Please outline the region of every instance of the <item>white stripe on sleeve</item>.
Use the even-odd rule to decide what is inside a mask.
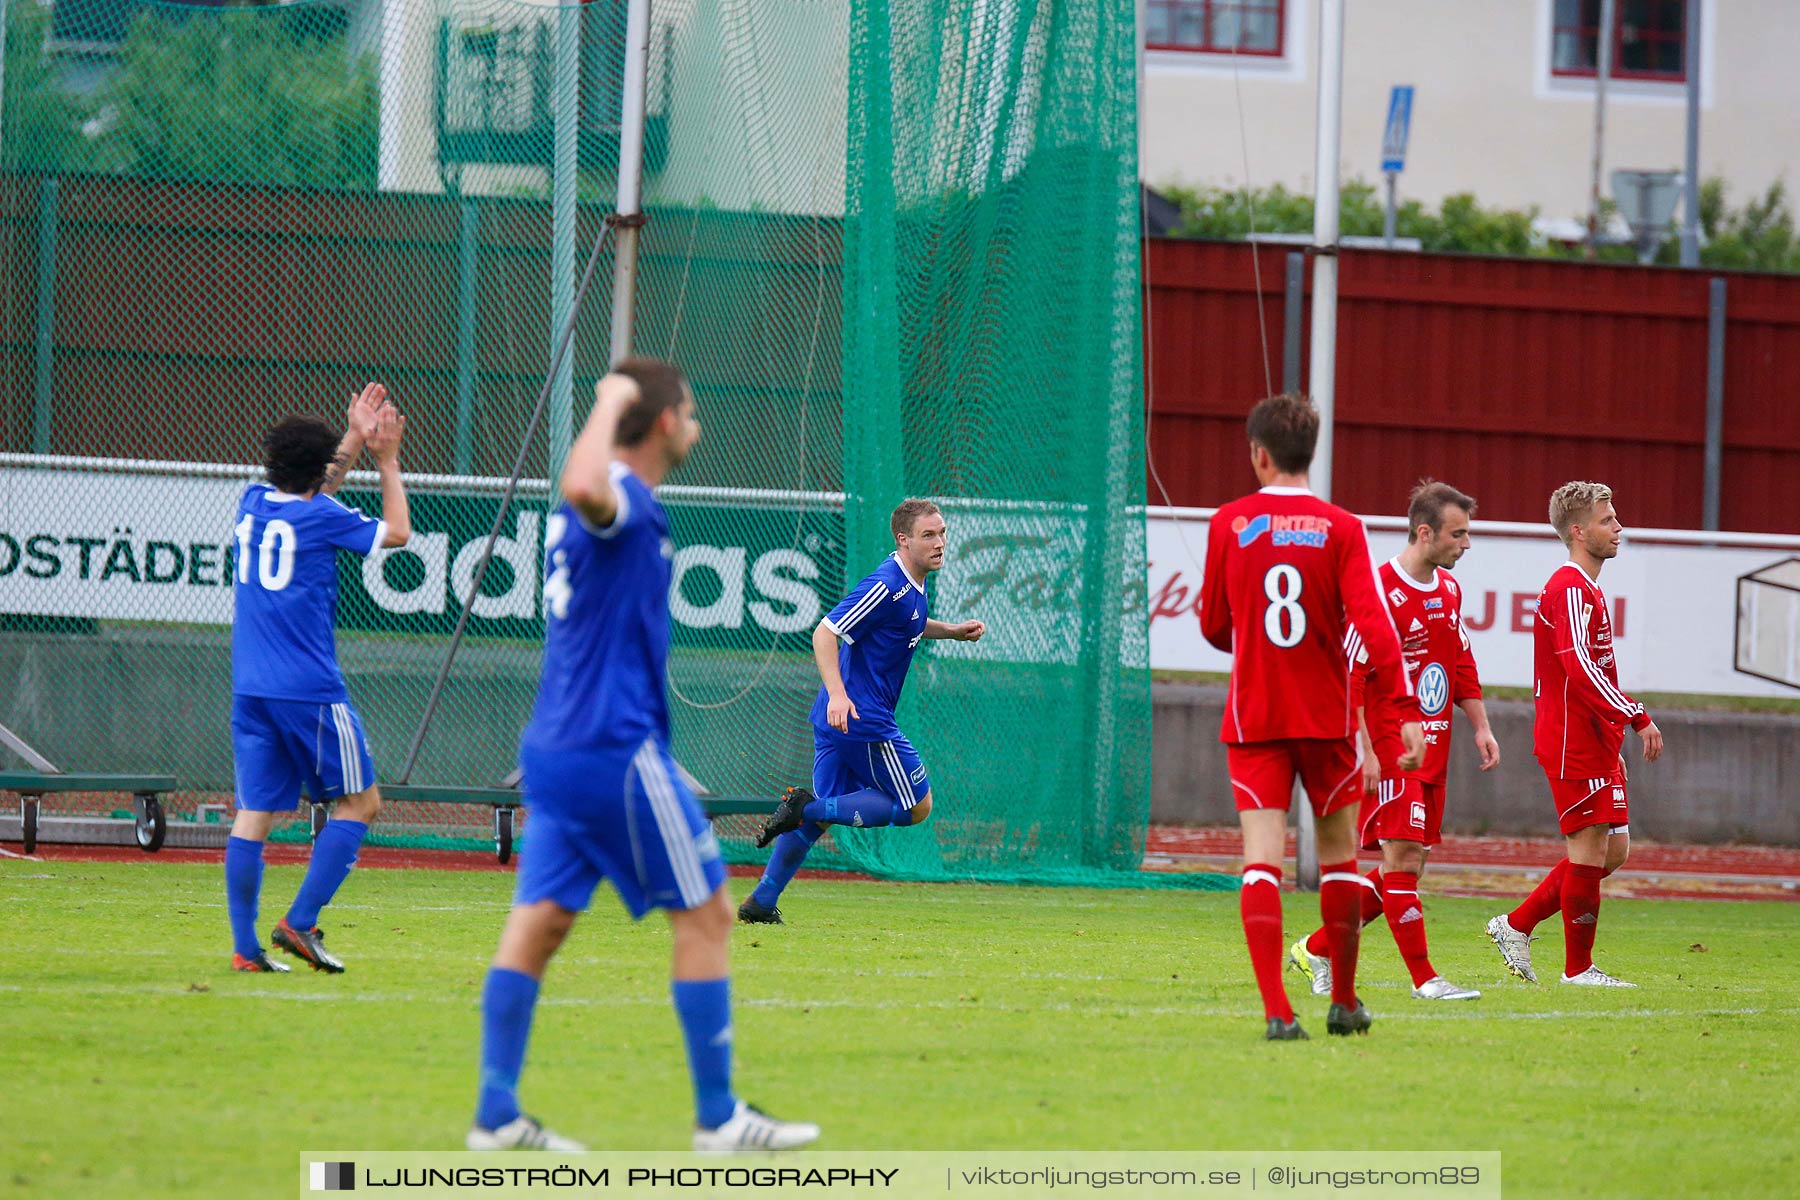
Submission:
[[[831,627],[840,636],[849,637],[859,623],[868,617],[889,594],[884,584],[876,582],[860,600]]]
[[[1576,589],[1571,588],[1567,593],[1570,612],[1570,630],[1571,640],[1581,667],[1606,701],[1629,717],[1636,717],[1638,710],[1593,662],[1588,653],[1586,628],[1581,616],[1582,594]]]

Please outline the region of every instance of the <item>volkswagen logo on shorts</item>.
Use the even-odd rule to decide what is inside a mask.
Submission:
[[[1447,674],[1441,665],[1435,662],[1427,664],[1420,676],[1417,687],[1417,695],[1423,714],[1434,717],[1445,709],[1449,696],[1449,686]]]

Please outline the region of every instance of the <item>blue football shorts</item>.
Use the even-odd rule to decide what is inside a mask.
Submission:
[[[234,695],[231,722],[237,807],[248,811],[283,812],[296,810],[302,789],[317,803],[364,791],[375,784],[375,768],[360,719],[351,703],[325,703]]]
[[[897,733],[892,739],[873,742],[856,741],[834,731],[814,729],[815,761],[813,775],[813,790],[818,797],[835,797],[866,789],[879,790],[908,812],[930,793],[930,782],[920,756],[906,737]]]
[[[520,755],[527,812],[514,904],[532,904],[548,899],[569,912],[585,911],[601,878],[610,881],[634,919],[655,908],[687,910],[705,903],[724,883],[727,873],[711,825],[666,749],[648,739],[634,751],[546,751],[525,746]]]

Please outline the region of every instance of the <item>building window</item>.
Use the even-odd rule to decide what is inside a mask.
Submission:
[[[1685,83],[1685,61],[1688,14],[1688,0],[1615,0],[1609,78]],[[1567,77],[1592,77],[1596,74],[1601,0],[1554,0],[1553,74]]]
[[[1280,56],[1283,52],[1285,0],[1147,0],[1145,37],[1147,49],[1270,56]]]

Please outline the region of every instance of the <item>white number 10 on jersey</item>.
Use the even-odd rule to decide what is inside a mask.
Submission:
[[[257,556],[257,577],[263,588],[270,591],[284,590],[292,580],[298,538],[292,525],[282,519],[272,519],[265,524]],[[237,545],[237,577],[239,582],[247,584],[251,581],[251,547],[254,517],[247,513],[234,528]]]

